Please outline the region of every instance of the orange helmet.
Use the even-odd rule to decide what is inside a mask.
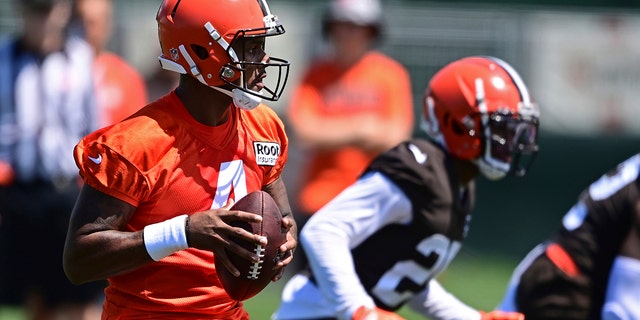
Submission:
[[[448,64],[433,76],[425,93],[421,126],[426,133],[455,157],[475,162],[484,176],[493,180],[501,178],[508,174],[521,176],[525,174],[538,149],[537,140],[539,120],[539,110],[536,104],[532,102],[528,89],[519,75],[509,64],[497,58],[476,56],[464,58]],[[529,161],[524,161],[525,156]]]
[[[287,80],[289,69],[289,62],[278,58],[270,57],[268,61],[247,61],[239,48],[243,48],[243,41],[248,38],[264,37],[280,35],[286,32],[277,17],[272,14],[265,0],[164,0],[157,13],[158,33],[162,53],[159,57],[162,68],[179,73],[188,73],[204,84],[222,91],[219,87],[229,85],[233,87],[233,95],[242,94],[265,99],[275,101],[280,97]],[[244,70],[249,65],[257,66],[261,68],[274,67],[278,70],[277,76],[270,77],[271,86],[267,86],[260,92],[250,90],[244,80]]]

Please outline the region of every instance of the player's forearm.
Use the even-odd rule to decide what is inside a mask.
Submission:
[[[299,119],[292,123],[298,142],[305,147],[322,150],[327,149],[331,150],[339,147],[354,146],[358,144],[358,141],[362,140],[361,128],[360,127],[363,123],[361,117],[324,117],[315,115],[306,117]]]
[[[340,126],[316,126],[314,130],[312,127],[297,131],[296,135],[301,145],[307,148],[310,148],[318,150],[331,150],[342,147],[355,145],[358,137],[349,130],[345,130]]]
[[[339,230],[326,225],[311,226],[305,227],[300,235],[300,239],[304,246],[316,281],[325,298],[333,304],[338,313],[338,319],[350,319],[351,314],[360,306],[372,307],[376,305],[368,295],[359,280],[354,268],[353,262],[347,242]]]
[[[63,269],[72,283],[83,283],[102,279],[134,269],[152,261],[146,250],[143,238],[143,231],[133,232],[127,231],[126,227],[131,217],[136,211],[135,207],[123,201],[103,193],[85,184],[81,191],[70,219],[67,237],[63,254]]]
[[[373,172],[365,175],[353,185],[345,190],[343,194],[322,209],[309,220],[301,232],[301,242],[305,247],[316,280],[325,297],[333,302],[336,308],[340,310],[340,319],[348,319],[355,310],[361,306],[374,307],[374,302],[364,288],[355,270],[351,249],[355,247],[376,231],[392,223],[406,223],[411,217],[411,203],[397,186],[392,183],[380,173]]]
[[[105,279],[112,276],[136,269],[152,261],[147,252],[143,240],[142,231],[136,232],[124,232],[112,230],[106,230],[79,236],[74,240],[68,241],[64,251],[63,264],[65,272],[72,283],[79,284],[97,280]]]
[[[293,213],[291,209],[286,188],[286,186],[281,178],[277,178],[274,182],[263,187],[263,190],[271,195],[274,200],[277,204],[280,210],[283,217],[289,216],[293,216]],[[296,233],[297,236],[297,227],[294,226]]]
[[[373,152],[382,152],[392,148],[398,144],[410,138],[410,133],[404,128],[399,127],[399,125],[392,123],[380,123],[376,124],[373,124],[368,128],[362,128],[356,137],[358,138],[357,145],[362,149]]]

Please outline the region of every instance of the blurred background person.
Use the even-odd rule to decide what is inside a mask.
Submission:
[[[95,113],[95,101],[91,71],[93,54],[87,43],[76,37],[68,36],[68,27],[72,12],[71,0],[21,0],[14,3],[22,24],[17,34],[5,37],[0,42],[0,159],[0,304],[23,308],[30,319],[95,319],[99,312],[97,301],[105,285],[99,282],[84,286],[74,286],[67,279],[62,268],[62,254],[69,217],[79,191],[78,172],[70,153],[79,139],[96,128]]]
[[[76,13],[80,31],[94,50],[95,58],[93,68],[97,97],[99,126],[105,126],[119,121],[134,113],[148,102],[148,96],[144,77],[120,56],[108,50],[108,44],[112,34],[113,10],[113,0],[76,0]]]
[[[171,91],[176,88],[179,83],[179,76],[177,73],[163,69],[158,64],[152,71],[150,75],[145,79],[149,101],[153,101],[163,96],[167,92]]]
[[[295,143],[299,144],[302,154],[300,190],[293,196],[300,228],[306,219],[356,179],[375,156],[411,136],[414,124],[413,103],[409,73],[400,63],[375,49],[377,42],[381,40],[383,25],[382,6],[377,0],[336,0],[330,2],[322,19],[322,32],[328,42],[327,52],[311,62],[291,98],[287,112]],[[304,254],[298,254],[296,259],[304,258]]]

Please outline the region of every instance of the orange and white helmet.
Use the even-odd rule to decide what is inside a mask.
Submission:
[[[424,96],[421,128],[435,141],[441,145],[455,157],[476,163],[483,175],[492,180],[499,179],[509,174],[523,177],[538,151],[537,139],[539,122],[539,109],[532,100],[526,85],[516,71],[507,63],[495,57],[474,56],[460,59],[447,65],[435,74],[431,80]]]
[[[265,0],[164,0],[157,13],[158,33],[162,53],[159,57],[162,68],[184,74],[189,74],[208,86],[232,96],[237,107],[245,109],[252,109],[263,99],[277,102],[285,87],[289,70],[289,62],[278,58],[270,57],[268,61],[247,61],[241,51],[233,48],[244,47],[237,41],[243,41],[248,38],[264,37],[280,35],[286,32],[277,17],[271,13]],[[244,71],[248,65],[266,69],[268,66],[270,75],[276,69],[278,74],[269,77],[269,83],[259,92],[251,90],[246,83]],[[230,91],[223,88],[229,86],[234,88]]]

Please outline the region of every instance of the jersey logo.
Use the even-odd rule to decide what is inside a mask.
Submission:
[[[280,145],[275,142],[253,142],[254,150],[256,157],[256,162],[258,165],[273,166],[275,165],[280,154]]]
[[[427,154],[426,154],[420,150],[417,146],[413,144],[409,144],[408,147],[409,149],[413,154],[416,160],[419,164],[423,164],[426,162],[427,158]]]
[[[99,157],[94,157],[88,156],[89,159],[96,164],[101,164],[102,160],[102,157],[100,153],[98,156]]]

